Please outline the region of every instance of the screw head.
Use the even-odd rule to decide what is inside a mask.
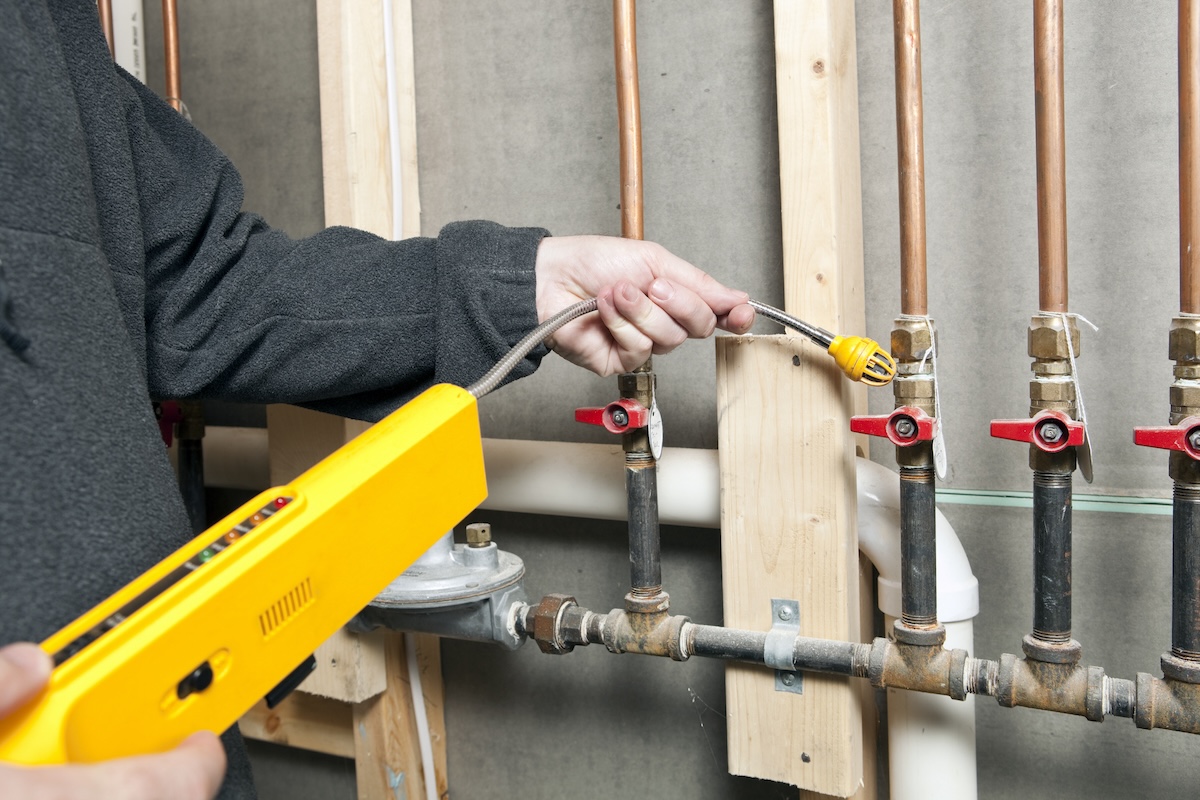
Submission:
[[[896,420],[894,428],[897,435],[903,438],[911,438],[917,433],[917,427],[915,423],[912,419],[905,417],[901,417]]]
[[[793,616],[793,610],[788,606],[782,606],[777,613],[778,619],[785,621],[790,620]]]
[[[1037,433],[1041,439],[1049,443],[1056,443],[1063,437],[1064,431],[1058,422],[1048,421],[1041,424]]]
[[[786,672],[780,676],[781,682],[786,686],[793,686],[795,683],[796,677],[794,673]]]
[[[1197,429],[1190,432],[1187,437],[1187,441],[1191,448],[1198,450],[1200,450],[1200,429]]]
[[[621,427],[628,425],[629,421],[629,417],[626,410],[620,407],[613,409],[611,414],[611,418],[614,424]]]

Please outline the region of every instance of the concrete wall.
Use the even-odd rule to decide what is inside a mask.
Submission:
[[[1129,428],[1167,417],[1166,331],[1175,301],[1176,219],[1174,12],[1172,5],[1098,1],[1066,9],[1068,196],[1073,309],[1101,326],[1084,330],[1081,371],[1096,448],[1096,484],[1077,491],[1135,496],[1122,513],[1076,512],[1075,619],[1087,660],[1122,678],[1153,671],[1169,639],[1169,523],[1136,497],[1163,496],[1169,487],[1163,456],[1131,447]],[[1027,3],[926,3],[923,26],[931,312],[942,330],[941,382],[953,489],[1027,490],[1024,447],[989,440],[986,421],[1027,412],[1025,327],[1037,304],[1030,9]],[[615,116],[608,4],[414,0],[423,229],[429,236],[451,220],[479,217],[549,227],[555,234],[618,232]],[[444,646],[451,791],[456,798],[658,795],[665,797],[795,797],[785,786],[725,777],[722,675],[716,664],[667,664],[589,649],[555,660],[528,648],[513,654],[448,642]],[[771,3],[641,2],[639,17],[648,236],[768,302],[780,301],[781,285]],[[182,3],[184,94],[197,124],[231,154],[247,180],[247,205],[298,236],[322,224],[314,13],[309,4],[248,0],[234,8]],[[1178,734],[1138,731],[1126,720],[1094,723],[978,702],[980,793],[983,798],[1191,796],[1198,740]],[[894,107],[890,7],[865,0],[857,4],[863,187],[869,335],[886,341],[898,304]],[[974,496],[989,505],[945,505],[980,578],[983,608],[976,627],[979,656],[1016,652],[1032,612],[1028,511]],[[569,591],[594,608],[618,603],[627,578],[621,525],[493,514],[498,541],[527,560],[531,592]],[[488,435],[589,441],[598,435],[571,422],[572,407],[610,400],[616,386],[551,359],[538,375],[488,398],[482,406]],[[713,447],[716,439],[712,344],[695,342],[657,361],[669,445]],[[713,532],[678,529],[664,537],[664,574],[677,608],[705,622],[719,622],[720,552]],[[264,797],[353,797],[353,775],[345,763],[257,745],[254,752]],[[159,76],[157,8],[147,7],[151,78]],[[891,406],[885,390],[871,399],[878,412]]]

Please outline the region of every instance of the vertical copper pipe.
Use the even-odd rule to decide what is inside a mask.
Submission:
[[[923,120],[919,4],[918,0],[893,0],[896,98],[900,217],[901,314],[921,316],[927,314],[925,196],[923,150]]]
[[[168,102],[178,111],[182,111],[179,44],[177,6],[177,0],[162,0],[164,35],[165,63],[166,82],[165,87]]]
[[[1068,309],[1065,154],[1065,127],[1063,75],[1063,13],[1062,0],[1034,0],[1035,78],[1035,106],[1039,264],[1039,309],[1046,312],[1065,313]]]
[[[1186,314],[1200,314],[1200,283],[1194,253],[1195,238],[1200,232],[1200,172],[1197,168],[1196,159],[1200,149],[1200,32],[1200,3],[1195,0],[1180,0],[1178,14],[1178,58],[1180,234],[1180,312]]]
[[[614,42],[619,123],[622,237],[644,239],[640,104],[636,40],[636,0],[613,0]]]
[[[97,5],[101,27],[106,39],[110,55],[115,55],[114,42],[114,32],[111,0],[97,0]]]

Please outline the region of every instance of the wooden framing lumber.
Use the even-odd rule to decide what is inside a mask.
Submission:
[[[860,591],[856,528],[855,441],[848,428],[849,417],[866,403],[864,392],[846,382],[832,362],[803,339],[775,336],[719,339],[717,346],[719,440],[722,488],[722,534],[725,625],[763,630],[772,626],[771,599],[799,600],[802,634],[846,640],[860,638]],[[775,19],[786,310],[832,331],[862,331],[864,321],[854,4],[848,0],[775,0]],[[726,670],[730,772],[790,783],[808,791],[848,798],[860,791],[863,777],[863,691],[843,678],[805,674],[803,695],[777,691],[770,671],[731,664]]]
[[[383,0],[344,3],[339,0],[317,0],[325,219],[327,225],[349,225],[390,238],[418,235],[420,215],[416,147],[411,0],[390,0],[395,70],[389,82]],[[360,798],[393,798],[401,781],[409,796],[423,796],[423,780],[402,635],[383,632],[361,636],[342,631],[318,650],[318,670],[301,686],[301,691],[348,702],[350,749],[339,739],[343,754],[355,756]],[[268,409],[272,483],[285,482],[365,429],[358,423],[290,407],[274,406]],[[445,737],[439,643],[435,637],[419,637],[417,654],[434,749],[435,772],[441,794],[446,794]],[[401,170],[399,226],[393,224],[392,138],[397,140]],[[389,114],[389,90],[397,112],[395,131]],[[259,723],[253,712],[245,722],[248,729]]]
[[[295,692],[274,709],[268,709],[262,700],[238,721],[243,737],[347,758],[355,758],[355,744],[352,729],[352,708],[348,704],[300,692]]]

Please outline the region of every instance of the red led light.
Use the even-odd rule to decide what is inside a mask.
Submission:
[[[289,498],[280,496],[282,497],[276,497],[273,503],[276,508],[282,508],[290,502]]]

